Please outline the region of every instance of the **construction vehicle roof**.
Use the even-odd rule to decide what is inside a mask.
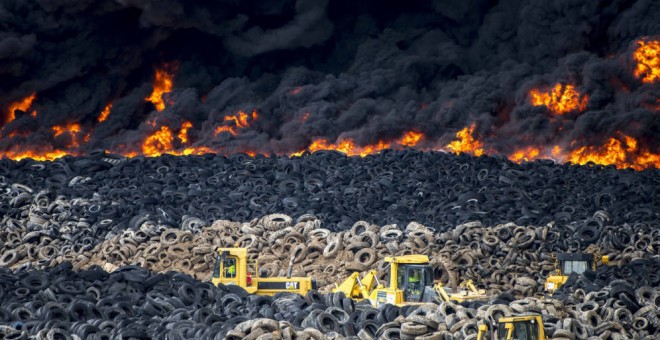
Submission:
[[[499,323],[513,322],[517,322],[533,320],[540,316],[539,314],[527,314],[529,315],[525,315],[506,317],[500,317],[498,320]]]
[[[557,259],[561,261],[592,261],[595,259],[594,258],[593,254],[585,253],[558,253],[557,255]]]
[[[402,255],[404,256],[387,257],[385,258],[385,262],[395,263],[408,264],[426,264],[430,261],[427,255]]]
[[[217,248],[217,253],[220,254],[224,251],[227,251],[228,253],[239,254],[247,254],[247,248]]]

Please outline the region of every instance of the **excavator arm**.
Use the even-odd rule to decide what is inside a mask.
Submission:
[[[376,279],[377,271],[375,270],[370,270],[361,280],[359,276],[360,272],[355,272],[353,273],[339,285],[335,284],[336,288],[332,289],[333,293],[342,292],[348,297],[356,300],[363,299],[368,299],[373,289],[375,282],[377,285],[377,277]]]
[[[450,301],[450,298],[448,294],[445,290],[443,284],[440,282],[439,282],[433,286],[433,288],[436,292],[441,301],[448,302]]]
[[[471,279],[467,279],[461,283],[459,287],[463,289],[465,289],[473,293],[478,294],[484,294],[485,292],[478,290]]]
[[[488,299],[488,297],[485,290],[477,289],[472,280],[466,280],[461,283],[459,287],[464,290],[456,292],[452,292],[448,293],[444,288],[441,282],[436,283],[433,288],[436,292],[440,301],[449,302],[447,301],[460,302],[470,300],[484,300]]]

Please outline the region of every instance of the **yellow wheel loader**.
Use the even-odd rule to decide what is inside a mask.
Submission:
[[[406,255],[404,256],[386,257],[385,262],[389,263],[389,287],[386,287],[377,280],[378,272],[372,269],[362,279],[359,272],[354,272],[343,282],[333,289],[333,293],[342,292],[348,297],[358,301],[368,299],[375,308],[385,304],[403,305],[442,301],[450,301],[459,302],[473,300],[488,300],[485,290],[478,290],[471,281],[463,281],[456,291],[444,287],[440,282],[434,284],[433,270],[427,255]]]
[[[316,281],[308,277],[290,277],[290,267],[288,277],[258,277],[258,265],[257,261],[248,261],[247,248],[218,248],[216,252],[216,260],[213,268],[212,283],[217,286],[220,283],[227,285],[237,285],[245,289],[248,293],[260,295],[273,295],[279,292],[291,292],[305,295],[309,290],[317,289],[316,285]]]
[[[527,315],[508,317],[500,317],[489,333],[488,325],[483,324],[479,324],[477,339],[480,340],[510,340],[514,339],[519,340],[545,340],[546,338],[543,325],[543,321],[541,315],[535,314]],[[490,337],[486,335],[490,333]]]
[[[587,269],[596,270],[596,264],[594,260],[594,255],[589,253],[558,253],[555,258],[555,272],[547,277],[544,287],[546,292],[552,294],[564,284],[572,273],[583,274]],[[604,264],[609,264],[609,256],[602,256],[600,261]]]

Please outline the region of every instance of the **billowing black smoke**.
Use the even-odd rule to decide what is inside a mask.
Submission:
[[[78,138],[79,152],[103,149],[120,152],[139,149],[141,142],[161,126],[169,126],[176,134],[184,120],[192,123],[187,144],[173,147],[204,146],[226,153],[249,150],[265,153],[288,153],[305,149],[316,136],[333,141],[350,137],[362,145],[398,138],[404,131],[417,130],[426,135],[419,147],[445,145],[457,131],[476,121],[476,130],[488,148],[505,154],[522,145],[556,145],[571,149],[570,143],[599,145],[618,132],[633,136],[656,153],[658,147],[660,85],[642,82],[632,74],[635,64],[631,57],[637,39],[660,35],[660,2],[651,0],[563,1],[478,0],[422,1],[379,0],[375,1],[315,0],[264,1],[106,0],[60,1],[48,0],[26,1],[1,0],[0,5],[0,109],[4,115],[0,151],[18,146],[64,148],[71,145],[71,136],[53,134],[52,126],[78,122],[83,134],[91,132],[87,143]],[[557,83],[571,83],[590,97],[585,111],[554,117],[545,106],[531,106],[528,93],[532,88],[551,87]],[[150,95],[155,69],[167,65],[175,65],[173,92],[167,95],[168,106],[161,112],[144,99]],[[235,135],[214,132],[229,114],[257,111],[260,117]],[[9,122],[8,106],[32,93],[37,93],[32,108],[38,115],[16,111],[16,119]],[[97,123],[100,112],[112,101],[112,110],[106,121]]]

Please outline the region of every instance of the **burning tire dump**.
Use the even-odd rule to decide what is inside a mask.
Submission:
[[[167,1],[0,2],[0,156],[0,338],[15,339],[657,339],[660,332],[660,118],[660,3],[651,1],[507,1],[261,1],[203,3]]]

